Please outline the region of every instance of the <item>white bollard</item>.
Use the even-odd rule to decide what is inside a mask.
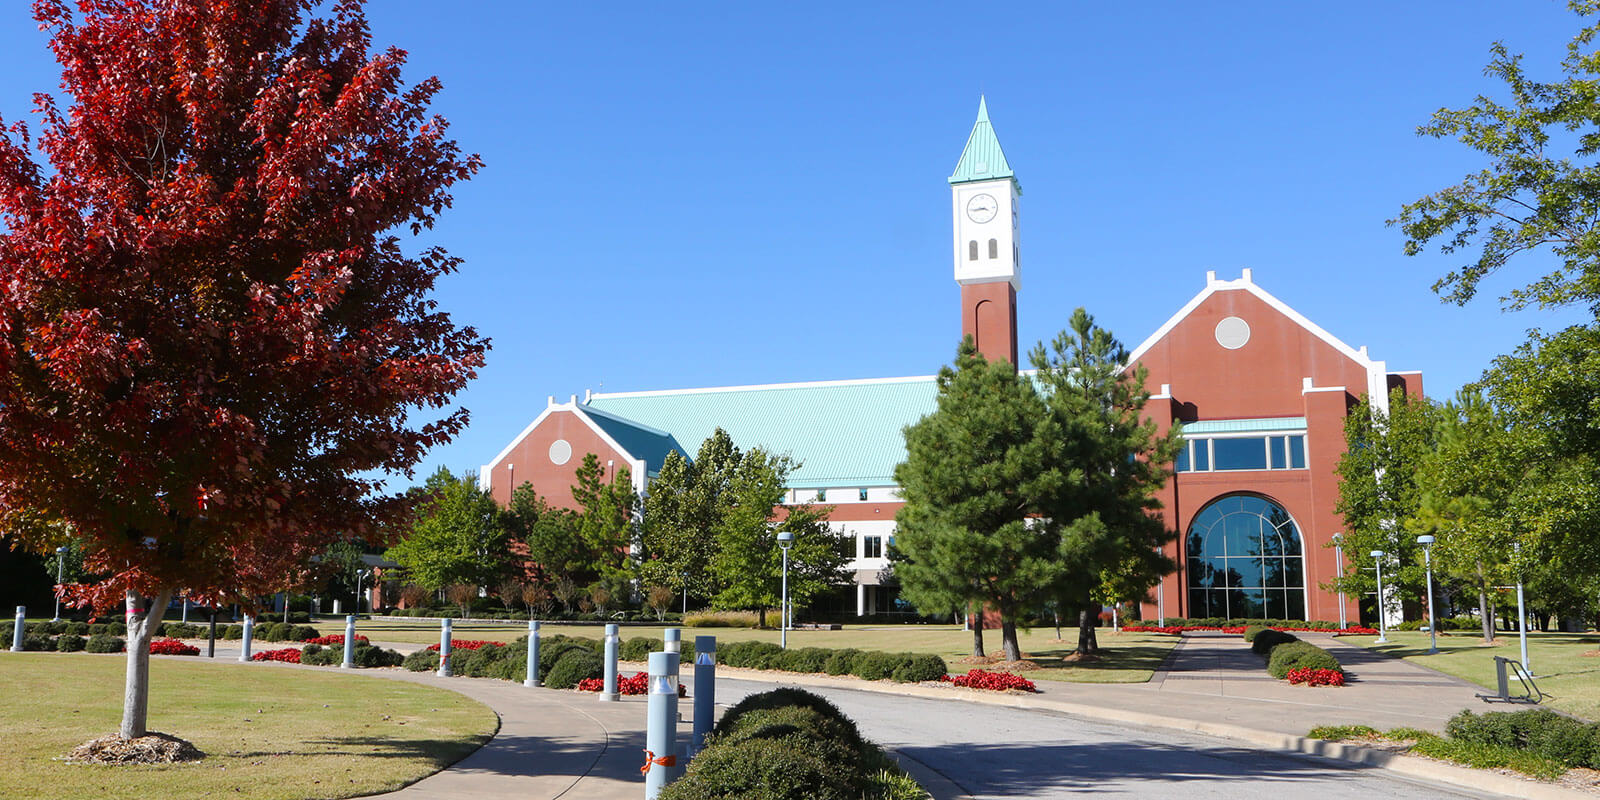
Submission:
[[[20,605],[16,607],[16,613],[13,637],[13,642],[11,648],[11,652],[23,652],[23,647],[25,624],[25,606]]]
[[[452,619],[444,618],[441,623],[440,662],[437,674],[442,677],[448,677],[452,676],[450,661],[452,645]]]
[[[349,614],[346,618],[343,661],[340,668],[354,668],[354,652],[356,640],[355,632],[356,624],[356,617]]]
[[[239,660],[242,662],[249,662],[252,656],[251,649],[252,645],[254,621],[253,616],[246,616],[243,622],[242,629],[242,648]]]
[[[619,626],[615,624],[607,624],[605,628],[604,649],[604,671],[603,688],[598,699],[605,702],[616,701],[620,698],[618,686],[618,669],[617,665],[619,646]]]
[[[527,664],[526,669],[524,687],[535,688],[542,686],[539,668],[540,622],[536,620],[529,620],[528,630]]]

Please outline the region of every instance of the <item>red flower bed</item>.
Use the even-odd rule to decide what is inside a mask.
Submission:
[[[639,672],[630,677],[618,676],[618,692],[623,695],[642,695],[646,693],[648,688],[648,672]],[[591,692],[601,692],[604,688],[604,679],[589,678],[580,680],[576,687],[576,691]],[[687,688],[680,683],[678,693],[681,698],[687,696]]]
[[[1335,632],[1335,635],[1378,635],[1380,631],[1372,628],[1361,626],[1353,626]]]
[[[452,640],[452,650],[476,650],[486,646],[504,646],[505,642],[478,640]],[[436,652],[440,650],[440,645],[436,643],[426,647],[427,650]],[[342,637],[339,642],[342,643]],[[363,638],[358,636],[358,639]]]
[[[301,660],[302,651],[297,648],[283,648],[256,652],[251,655],[252,661],[272,661],[299,664]]]
[[[197,647],[188,645],[178,640],[169,638],[153,639],[150,645],[150,654],[175,655],[198,655],[200,651]]]
[[[1331,669],[1310,669],[1302,668],[1290,670],[1287,674],[1287,680],[1292,684],[1305,684],[1309,686],[1333,686],[1337,687],[1345,685],[1345,675],[1341,670]]]
[[[344,634],[332,634],[309,639],[301,640],[305,644],[315,644],[324,646],[344,644]],[[358,634],[356,638],[357,643],[362,644],[371,644],[368,638]]]
[[[992,672],[980,669],[973,669],[965,674],[953,676],[949,675],[942,676],[940,680],[958,686],[980,689],[1000,691],[1018,689],[1030,692],[1037,692],[1036,686],[1033,682],[1011,673],[1003,672]]]

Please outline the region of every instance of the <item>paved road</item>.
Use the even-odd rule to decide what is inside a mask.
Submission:
[[[1498,797],[1401,779],[1376,770],[1343,766],[1316,759],[1273,754],[1198,735],[1111,725],[1048,712],[920,699],[829,688],[805,687],[830,699],[857,721],[865,736],[938,770],[974,798],[1066,798],[1086,794],[1130,798],[1224,798],[1228,800],[1281,800],[1313,796],[1318,800],[1470,798]],[[772,684],[719,679],[719,704],[731,704],[744,695],[772,688]]]

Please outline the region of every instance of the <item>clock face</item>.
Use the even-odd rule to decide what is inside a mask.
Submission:
[[[973,196],[969,201],[966,207],[966,213],[971,220],[977,223],[985,223],[993,219],[998,211],[998,202],[990,195],[986,193]]]

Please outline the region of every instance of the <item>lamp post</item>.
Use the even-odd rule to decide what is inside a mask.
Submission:
[[[1516,585],[1518,613],[1520,651],[1523,668],[1531,675],[1527,645],[1527,621],[1524,600],[1524,589],[1520,566],[1520,543],[1513,543],[1514,555],[1514,565],[1517,571],[1517,581]]]
[[[1342,549],[1343,539],[1343,533],[1335,533],[1332,538],[1335,547],[1336,561],[1336,576],[1342,580],[1343,574]],[[1346,597],[1344,593],[1340,592],[1337,597],[1340,625],[1341,630],[1348,628]]]
[[[64,556],[68,549],[66,546],[60,546],[55,550],[58,557],[57,586],[53,621],[60,622],[60,597],[61,591],[59,587],[63,583],[64,577]]]
[[[1430,645],[1429,654],[1437,654],[1437,622],[1434,605],[1433,589],[1431,567],[1431,547],[1435,540],[1434,536],[1425,534],[1417,537],[1416,541],[1424,546],[1426,577],[1427,602],[1430,636]]]
[[[371,576],[371,571],[358,569],[356,572],[357,581],[355,602],[355,614],[362,614],[362,583],[365,578]]]
[[[782,590],[780,608],[780,644],[782,648],[786,649],[788,621],[787,609],[788,605],[787,584],[787,575],[788,551],[792,544],[794,536],[791,532],[785,531],[778,534],[777,540],[782,552]]]
[[[1386,553],[1381,550],[1373,550],[1370,554],[1375,560],[1377,583],[1376,608],[1380,626],[1380,635],[1374,643],[1387,643],[1386,632],[1386,617],[1384,605],[1384,598],[1381,567],[1381,562]]]

